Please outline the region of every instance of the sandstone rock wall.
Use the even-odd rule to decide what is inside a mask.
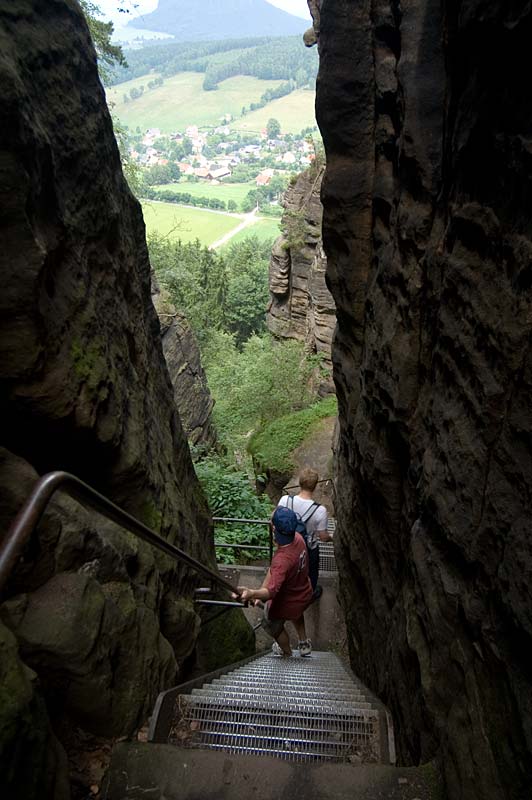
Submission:
[[[214,402],[208,387],[206,375],[201,363],[199,347],[186,316],[174,307],[165,291],[161,290],[152,275],[152,297],[160,322],[163,351],[174,391],[174,398],[181,422],[188,440],[192,445],[201,446],[209,450],[217,445],[217,437],[212,418]]]
[[[318,118],[327,153],[327,170],[323,183],[323,233],[328,279],[339,312],[333,355],[340,421],[337,467],[338,560],[354,668],[393,710],[400,760],[409,764],[441,757],[451,800],[496,800],[529,797],[532,771],[532,677],[529,654],[532,643],[532,495],[532,277],[531,180],[532,104],[519,76],[527,74],[532,15],[530,3],[416,0],[322,0],[319,39]]]
[[[0,522],[4,531],[41,473],[57,469],[72,471],[204,563],[214,564],[210,515],[193,469],[162,350],[159,322],[150,297],[150,271],[141,209],[125,182],[92,46],[79,6],[72,0],[22,0],[16,3],[0,2],[0,223],[2,227],[0,318]],[[91,734],[128,735],[147,717],[157,692],[174,681],[179,666],[194,646],[199,624],[191,599],[198,577],[67,498],[56,497],[2,595],[1,618],[9,630],[1,635],[0,654],[12,692],[0,708],[0,772],[9,779],[3,787],[11,798],[65,797],[64,756],[46,721],[80,727]],[[30,769],[36,780],[29,786],[21,778]]]
[[[334,302],[325,282],[326,261],[321,240],[322,207],[320,200],[320,190],[324,168],[311,168],[298,176],[297,180],[285,193],[283,203],[285,210],[283,217],[284,233],[276,241],[272,250],[269,284],[271,298],[267,316],[267,326],[275,336],[297,339],[304,342],[309,352],[321,354],[324,373],[318,380],[320,394],[333,393],[331,351],[331,343],[335,322]]]

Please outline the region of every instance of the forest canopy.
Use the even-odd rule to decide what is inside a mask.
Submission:
[[[299,87],[314,86],[318,67],[317,50],[302,47],[300,36],[291,37],[240,39],[193,43],[174,43],[166,45],[155,45],[127,52],[128,66],[116,66],[109,78],[109,84],[114,85],[153,72],[167,78],[180,72],[191,71],[205,74],[204,89],[215,88],[219,82],[236,75],[246,75],[263,79],[290,81]]]

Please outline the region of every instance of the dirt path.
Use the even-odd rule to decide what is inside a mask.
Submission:
[[[209,246],[210,251],[216,249],[225,244],[238,233],[256,222],[260,217],[257,216],[257,208],[245,215],[242,223],[230,231],[218,240],[213,243]]]

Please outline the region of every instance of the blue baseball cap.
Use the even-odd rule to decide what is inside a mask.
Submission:
[[[298,522],[298,518],[294,511],[286,507],[281,506],[276,509],[273,515],[272,520],[275,538],[278,543],[282,545],[291,543],[294,539],[295,534]]]

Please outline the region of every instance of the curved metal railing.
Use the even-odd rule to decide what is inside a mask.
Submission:
[[[185,563],[200,574],[206,577],[212,582],[238,596],[238,588],[176,546],[168,542],[144,524],[74,475],[61,471],[56,471],[44,475],[37,483],[5,535],[0,545],[0,592],[12,569],[21,555],[25,545],[38,524],[54,493],[60,489],[78,501],[84,503],[166,554]],[[237,603],[243,607],[244,603]]]

